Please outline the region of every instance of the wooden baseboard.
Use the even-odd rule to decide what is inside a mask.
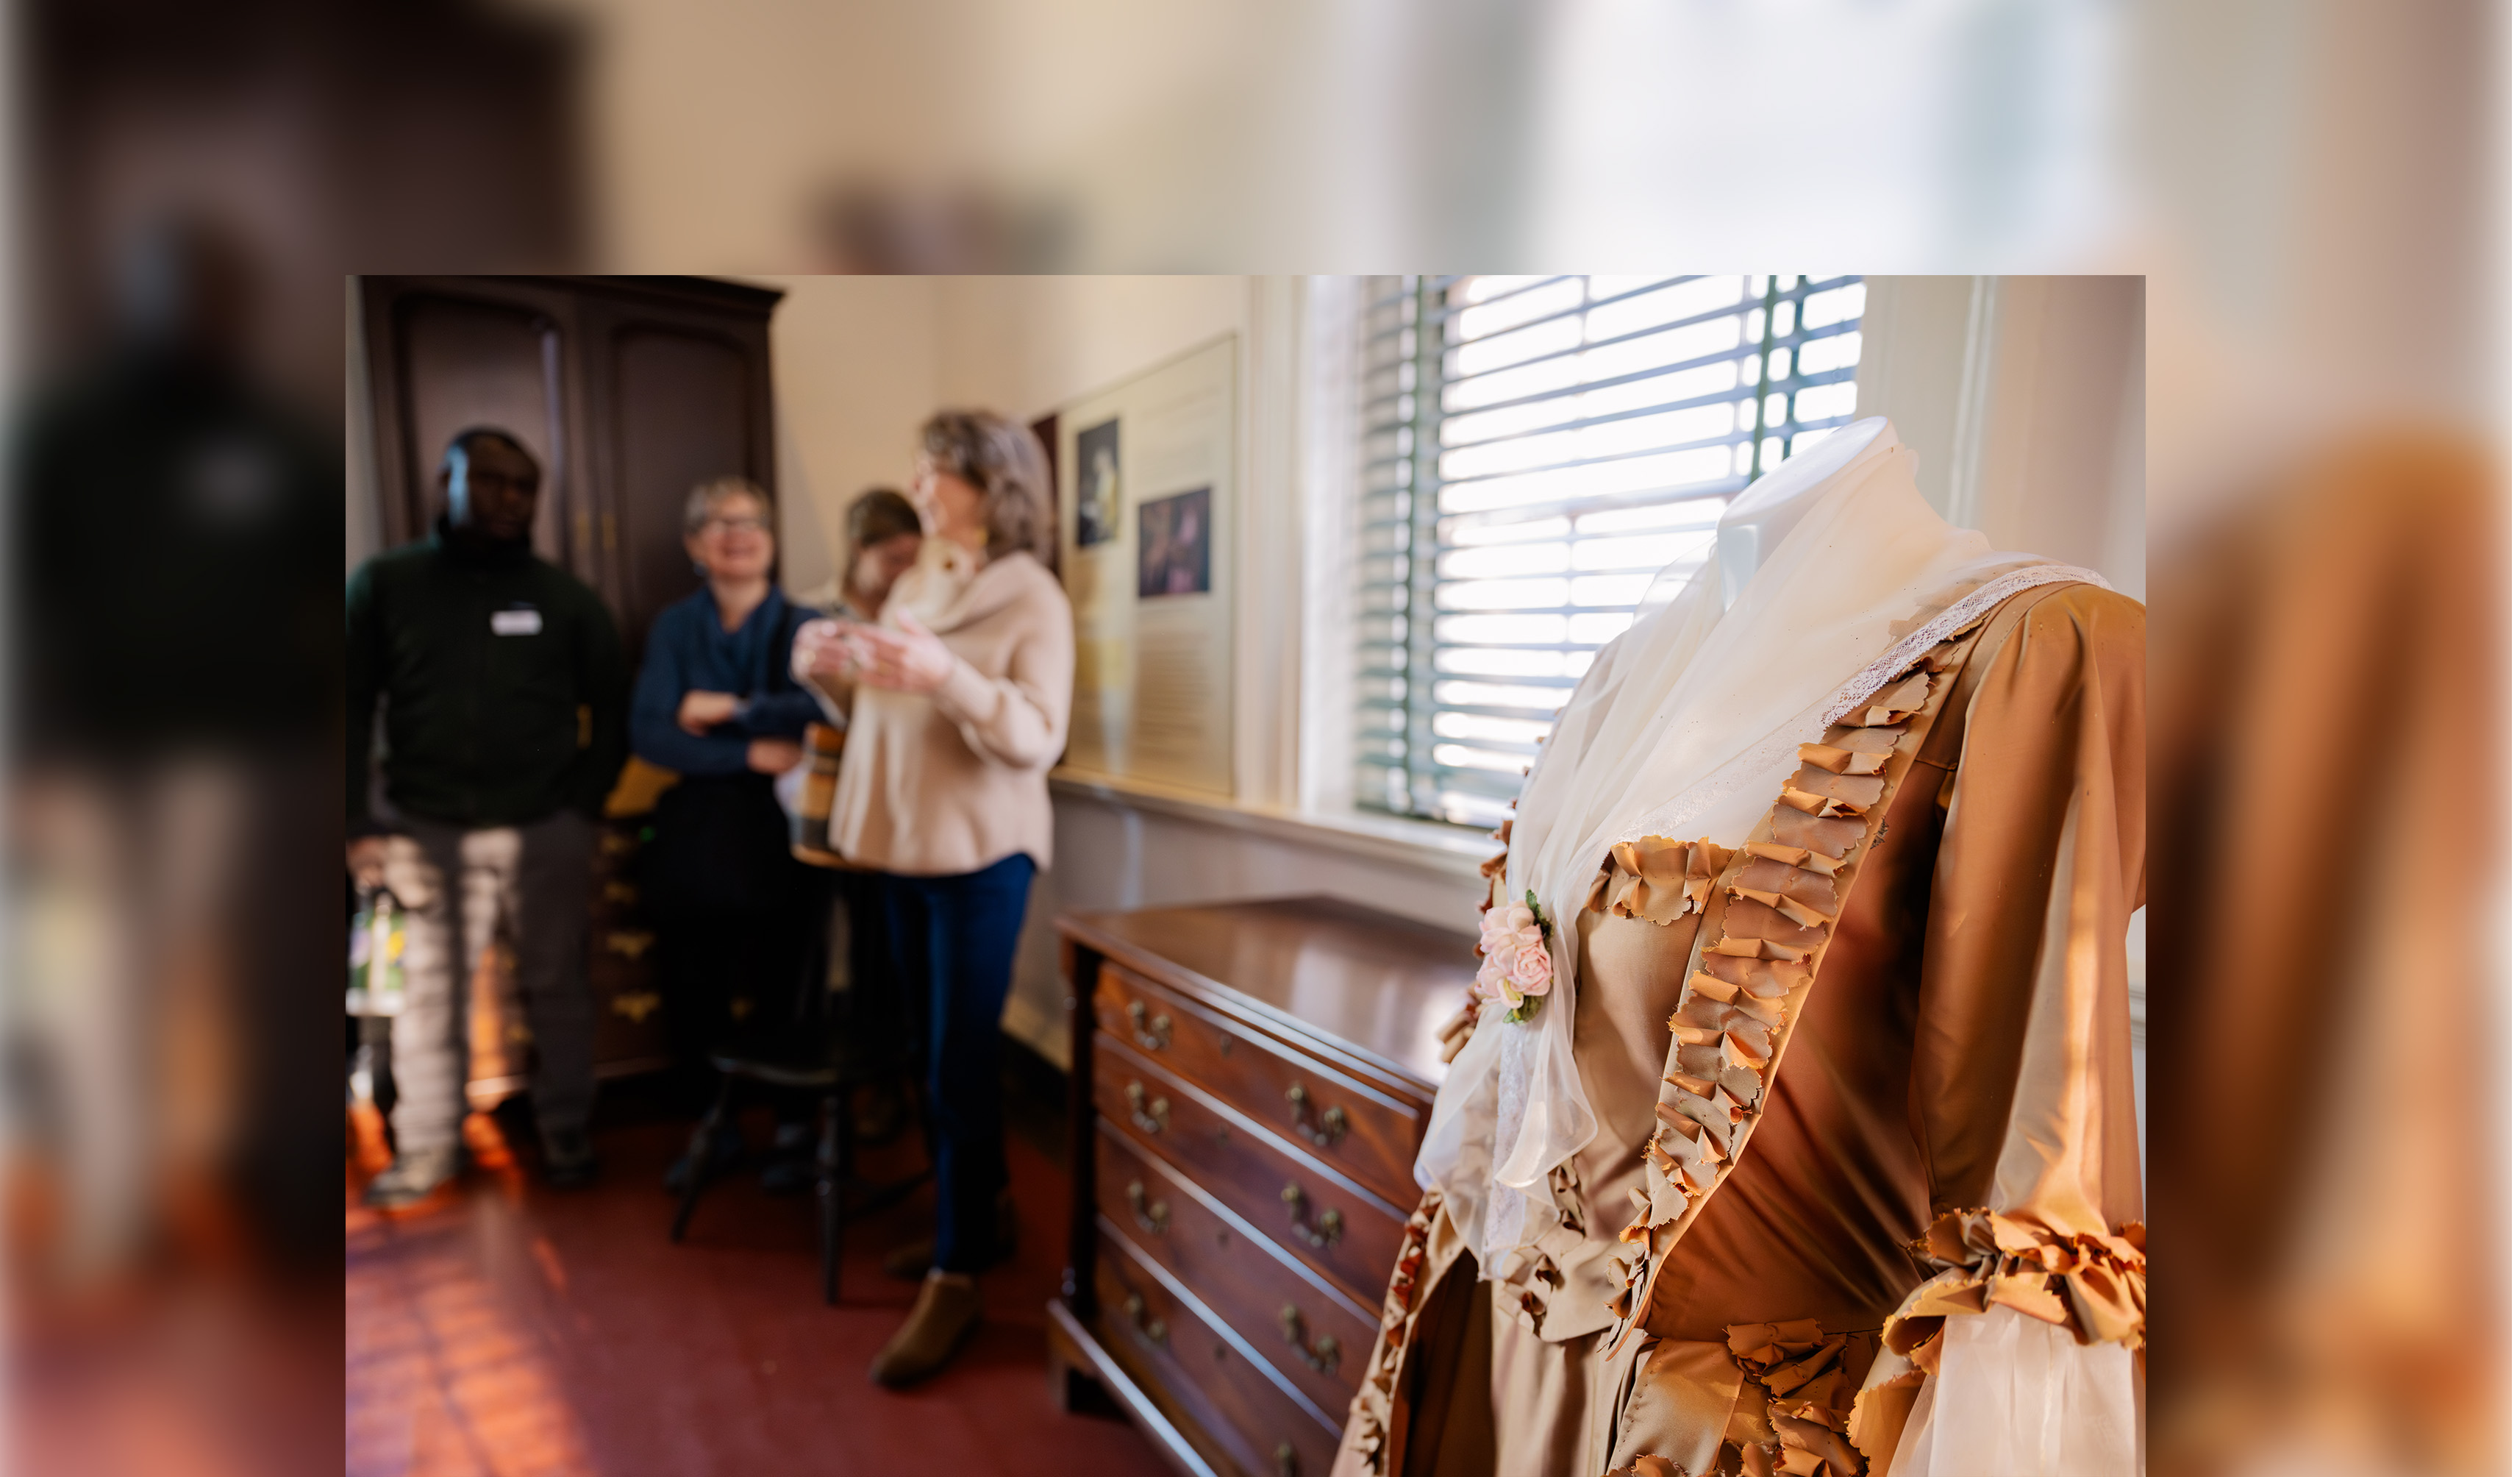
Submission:
[[[1074,1372],[1098,1381],[1181,1477],[1221,1477],[1217,1470],[1203,1458],[1129,1374],[1102,1347],[1059,1299],[1049,1302],[1049,1342],[1055,1379]]]

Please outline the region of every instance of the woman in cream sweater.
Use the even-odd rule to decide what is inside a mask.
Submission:
[[[791,658],[796,675],[816,690],[847,732],[831,825],[832,849],[874,871],[895,973],[926,1051],[926,1085],[936,1140],[937,1228],[929,1271],[910,1319],[878,1357],[871,1373],[880,1384],[905,1385],[940,1369],[980,1319],[975,1274],[1002,1255],[995,1204],[1005,1182],[996,1039],[1030,883],[1051,856],[1052,810],[1045,776],[1064,748],[1074,659],[1072,614],[1060,585],[1040,560],[1051,536],[1047,461],[1027,428],[988,412],[946,411],[928,420],[912,493],[928,535],[874,623],[822,620],[800,629]]]

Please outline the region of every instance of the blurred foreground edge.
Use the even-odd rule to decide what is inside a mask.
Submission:
[[[2355,438],[2264,485],[2190,538],[2150,551],[2151,664],[2150,1187],[2156,1240],[2148,1451],[2155,1473],[2508,1471],[2507,1019],[2509,693],[2506,468],[2465,436],[2414,429]]]

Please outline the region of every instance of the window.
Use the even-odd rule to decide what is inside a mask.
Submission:
[[[1467,277],[1369,278],[1363,323],[1364,460],[1360,490],[1357,800],[1368,808],[1480,826],[1501,820],[1550,724],[1600,645],[1624,629],[1648,583],[1665,566],[1705,559],[1723,504],[1760,472],[1853,417],[1865,288],[1861,277]]]

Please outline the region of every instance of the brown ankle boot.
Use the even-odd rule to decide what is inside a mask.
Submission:
[[[879,1353],[869,1371],[873,1381],[895,1389],[921,1381],[941,1369],[979,1323],[982,1306],[975,1280],[971,1275],[930,1270],[908,1319]]]

